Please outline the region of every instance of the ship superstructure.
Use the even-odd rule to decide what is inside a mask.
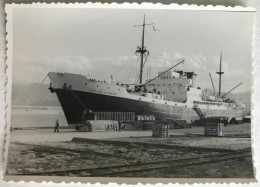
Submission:
[[[142,77],[144,63],[149,53],[144,46],[144,27],[151,24],[145,24],[145,17],[142,26],[143,27],[142,38],[142,46],[137,48],[136,53],[139,53],[141,58],[139,79],[138,83],[131,88],[130,84],[109,83],[105,81],[100,81],[88,78],[82,75],[77,74],[49,72],[48,75],[51,81],[50,88],[51,92],[55,92],[57,95],[67,120],[69,124],[77,124],[81,123],[81,115],[84,110],[111,112],[133,112],[137,115],[154,115],[156,119],[171,119],[175,120],[180,119],[190,122],[200,118],[200,115],[209,117],[214,116],[221,116],[226,117],[230,120],[235,117],[243,117],[248,113],[242,104],[237,104],[234,100],[226,99],[221,95],[221,76],[223,73],[221,69],[221,59],[220,62],[220,71],[216,73],[220,74],[219,89],[219,94],[210,94],[196,85],[196,80],[197,74],[194,72],[188,72],[176,68],[179,64],[184,63],[184,59],[167,70],[159,72],[157,76],[143,83],[143,75]]]

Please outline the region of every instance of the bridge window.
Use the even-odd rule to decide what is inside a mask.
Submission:
[[[96,86],[99,87],[99,85]]]
[[[87,83],[84,84],[87,85]]]
[[[172,94],[175,94],[173,91]]]
[[[162,85],[165,86],[165,84]]]

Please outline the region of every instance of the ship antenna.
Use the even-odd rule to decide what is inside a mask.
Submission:
[[[223,73],[224,75],[224,72],[222,72],[222,52],[221,50],[220,63],[220,68],[219,72],[217,72],[215,73],[219,74],[219,92],[218,96],[222,95],[221,94],[221,77]]]
[[[145,21],[145,14],[144,17],[143,24],[141,25],[137,25],[133,27],[138,27],[142,26],[143,27],[142,36],[142,42],[141,47],[138,47],[136,51],[136,53],[140,53],[141,55],[140,73],[140,78],[139,83],[142,84],[142,77],[143,71],[144,59],[143,57],[145,53],[148,53],[149,55],[149,51],[147,51],[147,50],[144,46],[144,42],[145,30],[145,26],[149,25],[153,25],[153,23],[146,24]]]

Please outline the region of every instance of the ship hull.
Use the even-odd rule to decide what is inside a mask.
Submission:
[[[62,89],[55,89],[55,90],[64,112],[68,123],[71,124],[78,124],[82,123],[82,112],[86,109],[91,110],[95,112],[99,111],[108,112],[135,112],[136,115],[154,115],[158,119],[183,119],[189,122],[200,118],[192,108],[176,106],[158,103],[149,102],[122,97],[116,97],[114,96],[95,93],[74,90]],[[246,111],[242,110],[233,110],[229,109],[225,110],[209,109],[202,109],[202,112],[205,113],[207,117],[214,116],[226,116],[229,120],[234,117],[241,117],[246,115]]]

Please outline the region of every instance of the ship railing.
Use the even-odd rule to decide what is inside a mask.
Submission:
[[[103,80],[103,81],[90,78],[88,80],[95,82],[108,83],[107,81]]]
[[[91,79],[93,78],[89,78],[87,79],[94,82],[98,82],[108,84],[117,85],[125,88],[127,86],[125,84],[117,82],[115,83],[110,83],[105,80],[101,81],[103,80]]]

